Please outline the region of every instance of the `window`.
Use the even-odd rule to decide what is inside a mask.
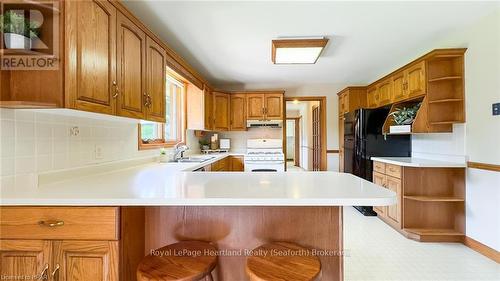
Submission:
[[[161,123],[146,121],[142,121],[139,127],[140,140],[139,145],[139,149],[144,149],[173,146],[177,143],[185,141],[185,107],[184,103],[185,91],[185,83],[175,78],[171,75],[167,75],[166,82],[166,95],[165,110],[166,118],[165,123]]]

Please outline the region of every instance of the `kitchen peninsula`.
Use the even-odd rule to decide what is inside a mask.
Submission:
[[[152,250],[174,242],[184,240],[200,240],[213,242],[219,250],[247,250],[269,241],[289,241],[329,253],[321,257],[323,280],[342,280],[342,206],[357,205],[391,205],[397,201],[394,193],[353,175],[333,172],[284,173],[202,172],[190,172],[199,168],[201,164],[185,163],[151,163],[142,165],[106,171],[105,167],[100,168],[105,172],[83,171],[77,177],[74,171],[64,174],[42,175],[38,186],[23,189],[1,187],[1,230],[2,247],[16,246],[15,242],[26,243],[26,238],[33,243],[31,251],[36,252],[36,243],[54,243],[54,249],[64,248],[65,243],[79,246],[71,251],[77,256],[85,257],[87,250],[101,258],[103,264],[116,264],[110,270],[121,277],[112,280],[133,280],[137,262]],[[245,280],[245,256],[220,256],[216,273],[218,280]],[[214,162],[230,155],[219,155],[209,161]]]

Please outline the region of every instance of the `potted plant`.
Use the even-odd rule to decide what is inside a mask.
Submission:
[[[203,139],[199,140],[200,147],[202,151],[205,151],[210,149],[210,141],[207,139]]]
[[[31,49],[31,38],[38,38],[39,32],[38,26],[40,26],[38,22],[29,20],[30,19],[25,18],[23,14],[19,14],[11,10],[10,10],[1,15],[0,16],[0,28],[4,36],[5,47],[9,49]]]
[[[412,106],[407,107],[397,108],[388,116],[392,116],[393,120],[396,125],[390,126],[390,133],[411,133],[411,125],[414,121],[421,103],[419,103]]]
[[[161,148],[160,151],[160,155],[159,160],[161,163],[165,163],[169,162],[169,159],[170,161],[168,154],[167,156],[167,151],[163,148]]]

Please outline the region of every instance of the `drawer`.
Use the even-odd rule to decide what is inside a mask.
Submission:
[[[2,207],[0,210],[0,239],[59,239],[110,240],[119,240],[119,207]]]
[[[386,164],[381,162],[374,161],[373,164],[373,170],[380,173],[385,174],[386,168]]]
[[[397,178],[401,178],[401,166],[399,166],[391,164],[386,164],[385,173],[386,175],[391,176]]]

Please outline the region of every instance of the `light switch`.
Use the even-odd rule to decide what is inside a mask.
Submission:
[[[492,113],[495,117],[495,115],[500,115],[500,103],[494,103],[492,106]]]

